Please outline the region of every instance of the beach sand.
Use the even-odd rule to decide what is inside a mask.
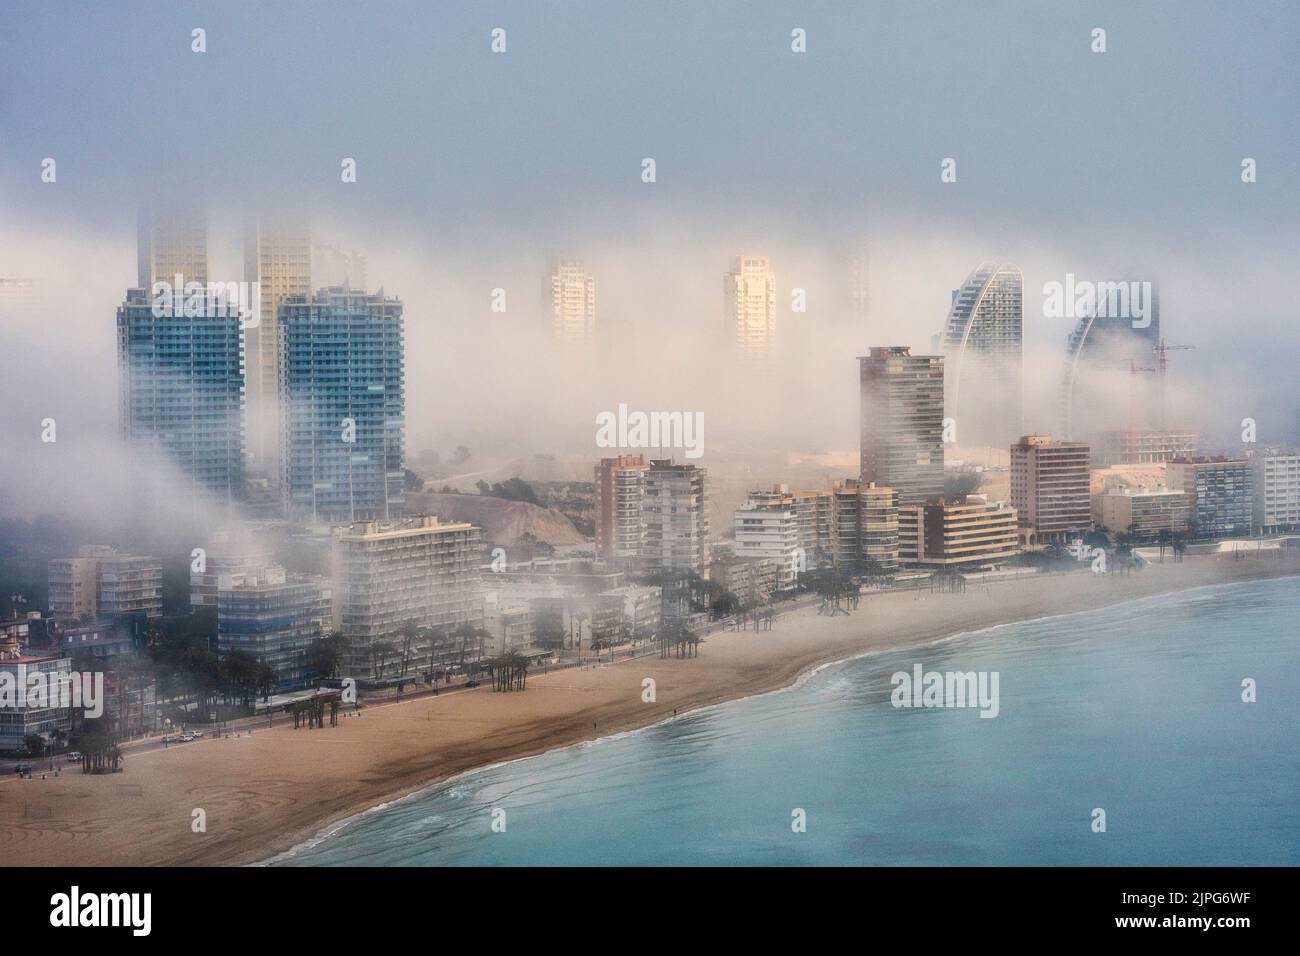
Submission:
[[[67,771],[56,779],[0,779],[0,861],[5,865],[188,865],[243,864],[264,860],[307,839],[335,821],[470,769],[648,725],[693,708],[781,688],[814,665],[866,653],[928,642],[963,631],[1096,608],[1159,593],[1231,581],[1300,574],[1300,555],[1243,558],[1189,557],[1176,565],[1171,559],[1132,575],[1055,574],[968,588],[964,594],[896,593],[868,595],[850,616],[826,617],[809,608],[783,615],[772,631],[711,633],[695,659],[647,657],[599,667],[530,674],[525,692],[495,693],[487,686],[455,694],[370,706],[331,729],[295,730],[290,726],[150,751],[128,752],[123,774],[93,776]],[[656,702],[642,702],[642,679],[656,680]],[[206,832],[192,832],[193,810],[206,813]]]

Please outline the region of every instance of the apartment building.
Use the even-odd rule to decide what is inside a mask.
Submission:
[[[1026,544],[1064,543],[1080,535],[1091,526],[1089,447],[1086,443],[1054,441],[1047,435],[1028,435],[1010,447],[1010,503],[1017,511],[1020,533]]]

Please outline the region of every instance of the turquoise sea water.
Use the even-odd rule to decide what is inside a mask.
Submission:
[[[1201,588],[1093,612],[976,632],[941,644],[833,664],[788,691],[732,702],[640,731],[480,771],[368,814],[275,862],[296,865],[909,865],[1300,865],[1300,579]],[[1000,715],[982,720],[975,709],[897,709],[890,704],[890,675],[919,663],[927,670],[999,672]],[[1258,703],[1242,703],[1242,679],[1257,681]],[[792,832],[793,809],[806,811],[807,832]],[[1106,812],[1106,833],[1092,832],[1093,808]],[[493,809],[505,810],[506,832],[492,832]]]

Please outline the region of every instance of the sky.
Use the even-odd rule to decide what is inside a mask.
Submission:
[[[1300,5],[1286,2],[606,3],[78,3],[7,0],[0,12],[0,273],[40,276],[48,291],[41,319],[0,321],[6,363],[4,443],[32,440],[32,421],[55,411],[97,436],[112,432],[115,409],[114,309],[134,279],[135,213],[141,197],[191,196],[209,207],[215,278],[241,278],[238,222],[247,210],[307,210],[317,234],[367,254],[371,283],[406,301],[410,449],[484,443],[519,452],[582,452],[591,442],[593,414],[624,401],[655,409],[705,409],[720,447],[766,442],[806,451],[857,447],[856,355],[879,343],[926,347],[943,322],[950,293],[981,260],[1012,260],[1026,272],[1026,353],[1058,356],[1072,323],[1041,315],[1041,285],[1065,277],[1156,276],[1169,340],[1196,346],[1170,360],[1204,432],[1228,437],[1243,416],[1258,418],[1262,440],[1297,441],[1296,303],[1300,298],[1300,126],[1297,122]],[[786,373],[755,417],[751,383],[714,373],[710,334],[721,326],[721,278],[732,255],[768,254],[777,276]],[[597,275],[600,318],[633,322],[637,346],[621,365],[584,378],[541,359],[540,285],[549,256],[580,255]],[[856,325],[845,305],[848,259],[865,243],[870,253],[871,313]],[[1026,404],[1045,408],[1056,373],[1042,374]],[[491,289],[511,290],[507,315],[488,312]],[[809,313],[790,313],[793,287],[808,289]],[[340,182],[342,158],[357,160],[357,182]],[[43,158],[57,160],[57,182],[40,181]],[[1241,182],[1242,158],[1256,160],[1257,182]],[[943,159],[956,159],[957,182],[940,182]],[[193,28],[206,30],[206,53],[191,51]],[[806,31],[806,53],[791,52],[793,29]],[[505,29],[506,52],[490,51],[493,29]],[[1106,29],[1106,52],[1091,52],[1096,27]],[[656,182],[640,179],[645,157],[656,161]]]

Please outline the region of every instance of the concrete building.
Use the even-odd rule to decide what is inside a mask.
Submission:
[[[583,262],[576,259],[559,259],[554,264],[545,284],[545,289],[554,340],[563,350],[584,351],[594,346],[596,334],[596,285],[594,276],[588,273]]]
[[[190,602],[192,607],[217,607],[220,588],[231,586],[236,579],[253,577],[274,564],[269,545],[253,533],[240,530],[219,530],[209,536],[198,571],[192,559],[190,574]]]
[[[1017,510],[1020,532],[1026,544],[1064,543],[1079,536],[1091,526],[1089,447],[1086,443],[1053,441],[1047,435],[1030,435],[1011,446],[1010,503]]]
[[[1300,530],[1300,455],[1268,450],[1253,457],[1254,487],[1254,529],[1263,533]]]
[[[1113,533],[1129,532],[1144,540],[1153,540],[1159,537],[1161,532],[1182,533],[1188,530],[1189,501],[1186,493],[1165,488],[1111,488],[1098,497],[1099,523]]]
[[[246,282],[258,284],[258,321],[246,329],[246,359],[247,448],[251,464],[260,474],[278,481],[279,465],[279,426],[278,417],[280,365],[278,319],[278,305],[288,297],[306,298],[312,291],[312,257],[310,233],[305,223],[291,220],[274,221],[250,218],[245,227],[244,254],[244,277]]]
[[[641,455],[622,455],[611,458],[602,458],[595,468],[595,508],[596,554],[603,559],[635,559],[640,556],[643,542],[642,509],[645,476],[650,466]]]
[[[66,657],[43,655],[24,655],[18,650],[16,641],[0,641],[0,673],[5,673],[8,692],[14,695],[12,701],[6,700],[0,708],[0,753],[25,753],[25,739],[31,735],[40,735],[47,743],[57,734],[63,734],[71,729],[70,707],[61,705],[60,690],[70,685],[72,660]],[[49,688],[42,698],[32,696],[31,688],[40,685]]]
[[[753,557],[732,556],[714,557],[710,567],[710,579],[717,581],[744,604],[762,603],[770,600],[782,587],[782,580],[788,580],[788,572],[784,562],[778,559]]]
[[[311,297],[288,297],[279,306],[281,350],[281,484],[285,510],[291,518],[315,524],[389,519],[401,515],[404,505],[404,365],[403,306],[399,299],[340,288],[321,289]]]
[[[244,652],[275,672],[277,692],[308,687],[316,676],[311,665],[311,644],[328,634],[331,627],[331,595],[328,586],[317,580],[290,580],[282,567],[273,565],[257,571],[233,576],[219,587],[217,608],[219,653],[224,656],[234,651]]]
[[[773,561],[777,569],[776,590],[787,590],[796,587],[798,575],[807,570],[805,552],[800,544],[798,518],[791,499],[766,500],[762,497],[751,497],[734,515],[735,539],[735,557],[741,559],[765,559]]]
[[[441,523],[435,516],[425,515],[380,522],[360,522],[333,529],[333,580],[335,626],[351,643],[344,672],[364,683],[379,682],[382,656],[375,653],[378,644],[400,642],[399,632],[407,625],[449,632],[462,624],[480,625],[483,617],[482,597],[477,588],[481,543],[481,530],[467,523]],[[429,651],[427,635],[415,643],[416,662]],[[397,677],[391,665],[381,679]]]
[[[957,419],[961,443],[966,447],[1006,447],[1022,433],[1023,347],[1023,276],[1014,265],[986,262],[979,265],[953,294],[952,306],[944,326],[941,343],[945,360],[945,406],[949,415]]]
[[[899,506],[919,505],[944,492],[943,422],[944,418],[944,359],[939,356],[913,356],[909,347],[875,347],[860,359],[861,421],[861,480],[894,489]]]
[[[833,533],[832,529],[833,517],[832,491],[792,491],[786,484],[778,484],[770,491],[754,491],[748,496],[751,501],[768,506],[777,506],[790,509],[795,513],[798,535],[798,545],[802,550],[804,569],[809,571],[831,566],[834,560]]]
[[[902,549],[898,507],[894,490],[853,478],[836,483],[832,493],[833,515],[832,521],[834,565],[850,573],[863,573],[869,571],[885,575],[896,573]],[[914,542],[910,549],[914,553],[916,549]]]
[[[768,367],[774,353],[776,341],[776,280],[766,257],[744,255],[732,258],[730,270],[724,277],[724,333],[735,352],[747,365],[762,369]]]
[[[135,615],[151,618],[162,616],[162,567],[158,559],[146,556],[124,555],[107,546],[82,546],[76,557],[52,559],[48,569],[48,599],[51,616],[89,621],[102,617],[121,617]]]
[[[951,567],[963,570],[996,566],[1018,555],[1020,551],[1016,510],[1000,502],[991,504],[981,495],[970,495],[960,500],[948,503],[938,499],[922,504],[900,509],[900,525],[904,511],[914,512],[918,533],[918,552],[915,557],[905,556],[903,561],[923,567]]]
[[[1254,506],[1254,477],[1249,460],[1217,456],[1172,459],[1166,466],[1169,489],[1186,492],[1188,499],[1190,531],[1195,538],[1214,538],[1250,535]]]
[[[651,460],[651,465],[645,474],[644,494],[642,500],[642,523],[644,530],[642,560],[648,571],[693,571],[707,578],[709,558],[709,523],[706,511],[706,470],[698,466],[674,463],[671,459]]]
[[[505,605],[493,600],[486,600],[484,604],[483,628],[488,632],[490,653],[495,656],[529,652],[534,648],[534,626],[531,608],[526,604]]]

